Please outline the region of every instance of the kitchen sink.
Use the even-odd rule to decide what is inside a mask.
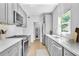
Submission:
[[[55,38],[60,38],[60,36],[55,35],[51,35]]]

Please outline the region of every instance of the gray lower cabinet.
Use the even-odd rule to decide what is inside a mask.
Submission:
[[[21,56],[21,50],[22,52],[21,47],[22,49],[21,45],[21,41],[17,43],[10,47],[4,51],[0,53],[0,56]]]
[[[45,38],[45,43],[47,47],[48,51],[51,57],[52,56],[62,56],[62,46],[61,46],[48,37]]]
[[[64,56],[76,56],[73,54],[69,51],[65,49],[64,50]]]
[[[51,48],[52,42],[50,38],[48,38],[48,49],[49,55],[51,55],[51,51],[52,53]]]
[[[6,50],[0,53],[0,56],[8,56],[9,54],[8,53],[8,49],[6,49]]]
[[[42,38],[42,43],[45,44],[45,35],[43,33],[42,37],[43,39]]]
[[[52,43],[51,48],[52,46],[51,50],[52,48],[52,52],[51,55],[54,56],[62,56],[62,46],[60,46],[60,45],[56,43]]]
[[[50,56],[75,56],[75,54],[74,54],[65,48],[55,41],[49,37],[47,36],[45,36],[45,44],[49,53]]]
[[[46,35],[45,40],[45,44],[47,48],[48,46],[48,37]]]

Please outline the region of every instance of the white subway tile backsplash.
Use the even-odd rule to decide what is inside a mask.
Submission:
[[[19,27],[16,27],[16,25],[9,25],[8,24],[7,29],[6,37],[8,37],[16,35],[23,35],[23,28]]]
[[[9,25],[8,24],[7,29],[6,37],[8,37],[12,36],[16,34],[16,25]]]

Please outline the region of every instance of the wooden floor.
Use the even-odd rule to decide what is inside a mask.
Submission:
[[[41,48],[45,49],[48,54],[46,47],[38,40],[35,40],[34,43],[32,43],[30,47],[28,49],[27,56],[35,56],[36,54],[36,50]]]

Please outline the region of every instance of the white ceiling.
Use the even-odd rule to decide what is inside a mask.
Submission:
[[[57,4],[20,4],[27,14],[27,15],[32,16],[39,15],[43,13],[48,13],[52,11],[53,11],[53,10]]]

